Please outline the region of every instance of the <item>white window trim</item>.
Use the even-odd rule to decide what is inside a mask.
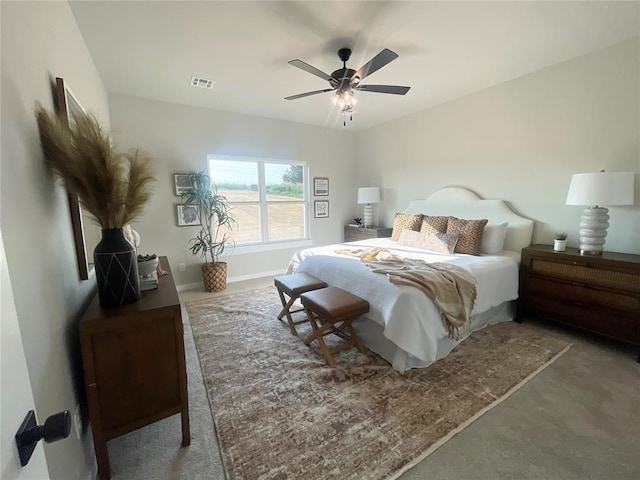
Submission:
[[[247,254],[268,251],[291,249],[298,249],[312,246],[312,240],[306,239],[304,240],[295,240],[284,242],[279,242],[255,244],[238,245],[230,248],[229,255],[238,254]]]
[[[213,154],[207,154],[207,160],[208,172],[211,176],[211,160],[221,160],[258,163],[258,189],[259,201],[235,202],[229,201],[229,205],[258,205],[260,210],[261,226],[261,235],[263,239],[268,238],[267,207],[270,204],[302,203],[304,205],[305,219],[304,231],[306,237],[297,239],[273,241],[264,241],[257,243],[240,244],[235,246],[229,245],[236,253],[247,253],[310,246],[312,242],[310,236],[310,219],[311,211],[309,170],[307,162],[256,157],[233,156]],[[303,169],[304,200],[280,201],[266,201],[265,163],[292,165],[301,165]]]

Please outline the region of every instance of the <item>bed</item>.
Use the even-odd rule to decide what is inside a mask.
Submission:
[[[370,312],[353,323],[362,343],[368,348],[386,359],[399,373],[414,368],[422,368],[447,355],[470,334],[486,326],[514,319],[518,289],[518,274],[521,249],[531,244],[533,221],[518,215],[501,200],[483,200],[470,190],[457,187],[447,187],[437,191],[425,200],[414,200],[402,213],[457,217],[463,219],[488,219],[485,235],[491,226],[507,223],[502,250],[491,254],[482,253],[478,255],[440,253],[410,246],[388,238],[372,239],[305,249],[294,253],[286,273],[306,272],[328,283],[366,299],[370,305]],[[344,254],[344,250],[370,249],[375,247],[382,248],[399,257],[424,260],[428,262],[444,262],[456,265],[471,273],[477,283],[477,297],[469,323],[469,331],[456,340],[450,338],[443,324],[438,307],[419,289],[409,286],[392,284],[385,275],[373,272],[355,256]]]

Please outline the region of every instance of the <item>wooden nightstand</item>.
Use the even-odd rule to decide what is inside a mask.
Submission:
[[[580,255],[577,249],[569,248],[564,252],[554,252],[551,245],[536,245],[523,249],[520,271],[520,290],[518,304],[518,319],[529,313],[575,326],[636,345],[640,345],[640,255],[606,252],[599,256]]]
[[[353,227],[348,225],[344,227],[344,241],[349,242],[368,239],[375,238],[390,237],[393,229],[385,227],[377,227],[375,226],[367,228],[361,227]]]

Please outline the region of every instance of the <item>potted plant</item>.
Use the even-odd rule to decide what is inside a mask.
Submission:
[[[227,247],[235,245],[231,240],[231,233],[237,222],[227,199],[224,195],[219,194],[216,186],[205,172],[189,172],[189,178],[191,186],[190,190],[181,195],[186,205],[197,205],[200,218],[201,228],[197,236],[189,240],[192,254],[201,256],[205,261],[202,268],[205,291],[214,292],[221,291],[226,288],[227,272],[227,263],[219,261],[219,256],[223,254]]]
[[[561,252],[566,250],[567,238],[567,233],[565,232],[558,232],[555,234],[554,243],[554,251],[556,251]]]
[[[50,169],[64,181],[70,194],[76,196],[83,208],[102,229],[102,238],[93,252],[100,305],[109,307],[134,302],[140,298],[140,292],[136,249],[125,237],[123,228],[141,215],[152,194],[151,184],[154,180],[150,155],[136,149],[125,153],[116,151],[108,134],[104,132],[97,119],[92,115],[82,112],[73,114],[72,122],[68,123],[65,119],[47,111],[38,104],[35,111],[44,156]]]

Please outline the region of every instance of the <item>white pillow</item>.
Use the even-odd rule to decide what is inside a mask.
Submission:
[[[502,254],[505,239],[507,230],[508,222],[504,222],[500,224],[487,224],[484,228],[480,249],[481,253],[495,255]]]

